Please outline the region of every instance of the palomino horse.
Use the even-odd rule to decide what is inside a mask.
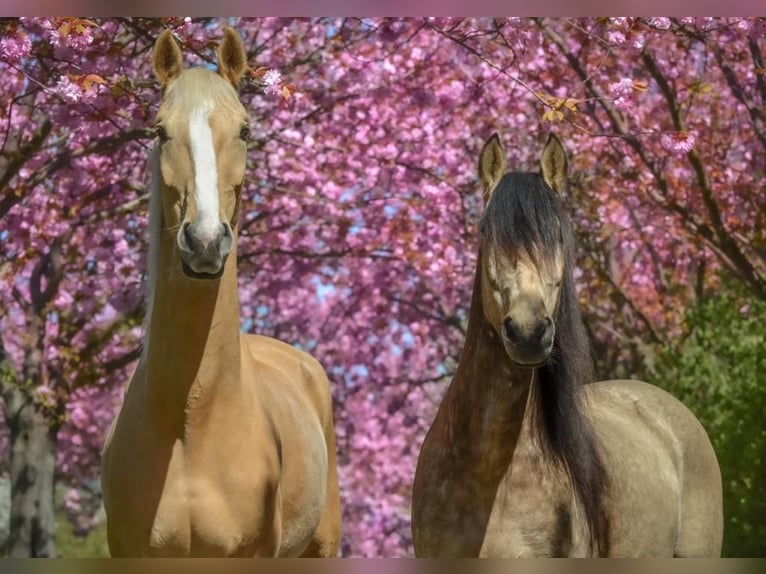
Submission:
[[[183,70],[182,54],[169,31],[162,32],[154,47],[154,70],[165,91],[157,117],[158,143],[154,155],[155,182],[150,201],[149,309],[144,351],[109,435],[103,454],[102,480],[110,551],[115,556],[335,556],[339,544],[340,506],[329,381],[319,363],[306,354],[276,340],[241,333],[237,289],[237,221],[246,166],[248,117],[235,89],[247,68],[244,46],[236,32],[227,28],[218,51],[218,74],[203,68]]]
[[[420,452],[413,489],[412,528],[416,555],[435,557],[611,556],[616,557],[719,556],[722,542],[722,489],[719,465],[707,435],[693,413],[661,389],[639,381],[607,381],[590,384],[592,368],[589,346],[579,311],[573,277],[573,233],[558,196],[566,186],[567,159],[561,143],[551,135],[542,153],[542,174],[508,172],[504,153],[496,133],[483,147],[478,165],[486,208],[481,220],[481,239],[465,345],[457,369]]]

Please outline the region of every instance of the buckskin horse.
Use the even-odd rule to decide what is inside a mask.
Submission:
[[[496,134],[485,143],[479,157],[479,176],[486,205],[480,223],[480,245],[465,343],[456,372],[423,443],[417,465],[412,498],[412,530],[416,555],[429,557],[470,556],[502,557],[589,556],[629,557],[720,556],[723,530],[721,476],[715,453],[701,424],[684,405],[663,390],[644,382],[620,380],[593,383],[590,349],[579,310],[573,275],[573,230],[559,198],[567,183],[567,157],[559,140],[551,134],[542,152],[541,173],[508,172],[504,151]]]

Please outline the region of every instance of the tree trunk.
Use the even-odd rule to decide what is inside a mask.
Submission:
[[[5,357],[4,349],[0,349],[0,361],[3,365],[2,385],[6,422],[9,428],[11,493],[10,530],[5,547],[5,554],[10,557],[56,557],[55,538],[54,477],[58,426],[35,399],[35,389],[44,382],[44,322],[39,313],[27,317],[26,348],[22,372],[15,371]]]
[[[56,458],[57,436],[64,405],[61,399],[46,398],[57,401],[52,407],[39,404],[47,397],[38,396],[37,388],[49,386],[49,380],[45,362],[47,307],[56,294],[63,275],[63,264],[60,239],[55,239],[47,252],[41,255],[30,276],[28,302],[17,296],[25,316],[26,329],[20,336],[24,356],[20,371],[14,370],[0,339],[0,390],[3,396],[7,424],[10,431],[10,464],[11,496],[10,532],[5,549],[9,557],[55,557],[55,523],[54,478]]]
[[[35,406],[33,398],[27,396],[20,409],[7,413],[7,420],[10,430],[11,466],[10,470],[11,494],[10,531],[6,546],[6,555],[10,557],[56,557],[55,540],[54,475],[56,456],[57,425],[51,425],[41,410]]]

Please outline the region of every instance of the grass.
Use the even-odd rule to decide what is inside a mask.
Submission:
[[[103,521],[94,529],[85,536],[80,536],[76,534],[70,522],[63,513],[59,513],[57,517],[56,540],[56,546],[59,557],[64,558],[92,558],[109,557],[107,542],[105,521]]]

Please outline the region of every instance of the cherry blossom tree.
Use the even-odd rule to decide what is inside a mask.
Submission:
[[[274,18],[218,20],[33,18],[4,22],[0,40],[3,104],[0,113],[0,306],[0,378],[6,426],[6,468],[13,484],[12,532],[8,552],[14,555],[53,555],[53,480],[72,486],[67,509],[84,531],[91,525],[99,493],[85,500],[83,486],[97,476],[100,447],[141,344],[150,128],[160,93],[150,69],[150,49],[161,28],[172,28],[191,64],[212,66],[222,25],[233,24],[245,39],[252,74],[240,89],[252,120],[250,166],[240,226],[240,295],[243,329],[276,337],[310,351],[323,363],[333,383],[344,516],[343,555],[390,556],[410,554],[409,498],[417,451],[461,350],[477,245],[477,220],[482,208],[474,168],[482,142],[499,130],[515,168],[536,171],[540,144],[554,129],[570,153],[571,188],[566,199],[579,235],[578,272],[582,303],[602,376],[647,376],[659,347],[671,347],[685,336],[684,311],[701,295],[717,288],[719,271],[734,275],[754,297],[766,301],[766,236],[762,195],[766,141],[763,19],[726,18],[434,19]]]

